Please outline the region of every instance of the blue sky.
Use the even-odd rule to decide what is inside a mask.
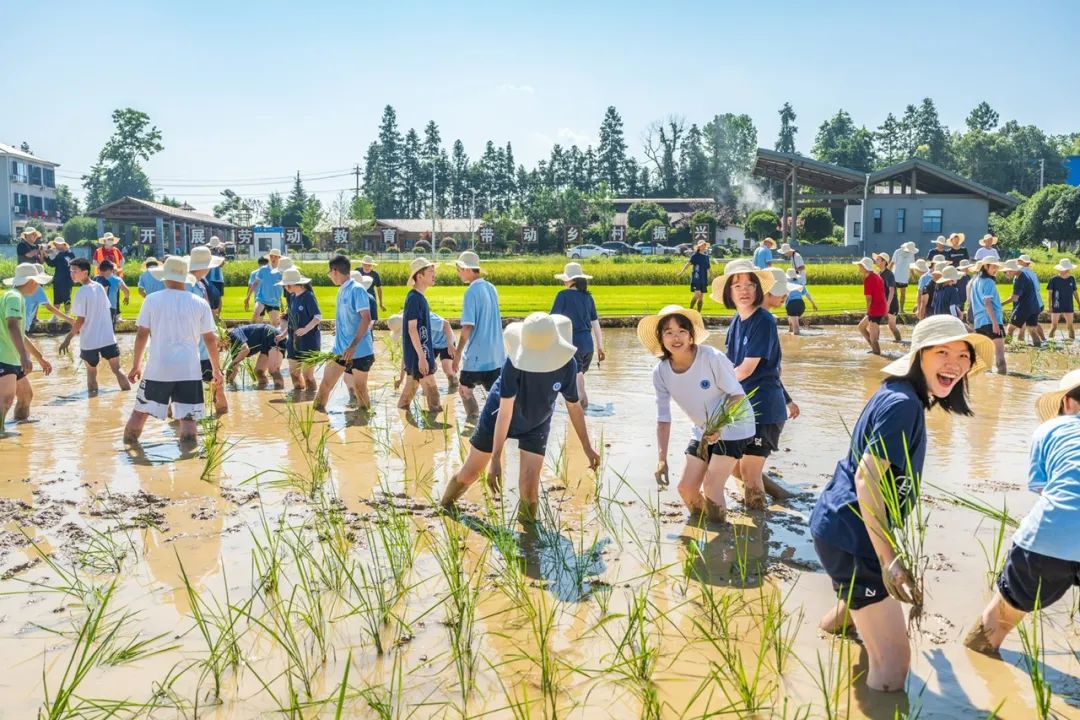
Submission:
[[[512,142],[516,158],[528,166],[547,156],[553,143],[594,144],[604,109],[614,104],[623,116],[629,149],[640,157],[642,131],[651,122],[673,113],[702,124],[719,112],[749,113],[757,125],[760,145],[771,147],[777,135],[779,106],[789,100],[798,114],[798,147],[808,154],[817,126],[841,106],[868,128],[926,96],[934,98],[945,124],[959,128],[970,108],[985,99],[1003,116],[1056,133],[1080,131],[1080,2],[768,2],[538,2],[534,3],[324,2],[61,2],[17,3],[18,33],[9,42],[0,83],[7,111],[0,123],[0,141],[16,145],[25,139],[37,154],[60,163],[63,176],[85,173],[111,131],[110,111],[127,105],[147,112],[163,133],[165,150],[147,166],[156,187],[208,210],[222,186],[260,197],[289,183],[241,186],[235,181],[344,170],[363,159],[386,103],[396,106],[402,130],[436,119],[447,147],[460,137],[471,157],[478,157],[485,141]],[[307,182],[326,200],[353,183],[351,177]],[[64,179],[81,193],[78,180]]]

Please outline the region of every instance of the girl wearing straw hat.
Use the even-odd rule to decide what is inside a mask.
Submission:
[[[434,263],[423,257],[416,257],[410,265],[409,288],[402,313],[403,336],[403,363],[407,377],[397,404],[400,409],[409,409],[418,388],[422,389],[425,395],[429,413],[436,413],[441,410],[441,402],[435,380],[435,357],[430,328],[430,307],[424,293],[436,282]]]
[[[365,409],[371,406],[367,384],[368,374],[375,360],[370,306],[371,301],[365,289],[351,277],[351,265],[348,257],[338,254],[328,262],[328,273],[332,283],[338,287],[335,315],[335,341],[332,351],[336,357],[333,363],[326,363],[313,405],[314,410],[325,412],[329,396],[343,374],[351,377],[353,382],[352,391],[360,408]]]
[[[772,272],[757,269],[749,260],[741,259],[727,263],[723,274],[713,280],[711,298],[736,312],[727,334],[726,353],[735,368],[735,373],[750,401],[755,413],[755,435],[749,441],[740,464],[745,490],[745,504],[748,509],[762,509],[766,506],[762,470],[767,457],[778,449],[779,437],[788,415],[783,386],[780,380],[781,350],[775,317],[762,307],[766,294],[775,281]]]
[[[1080,546],[1076,541],[1080,526],[1080,461],[1080,368],[1064,375],[1055,391],[1045,393],[1037,399],[1036,410],[1041,423],[1032,436],[1027,487],[1038,496],[1033,507],[1021,522],[1012,539],[1012,545],[998,578],[995,594],[964,642],[967,647],[977,651],[995,655],[1009,633],[1029,612],[1048,607],[1061,599],[1075,586],[1080,585]]]
[[[63,308],[66,313],[70,309],[73,285],[70,272],[69,263],[76,257],[63,237],[57,237],[51,243],[52,249],[47,253],[44,261],[47,266],[54,268],[53,293],[53,304]]]
[[[579,263],[573,262],[565,264],[564,272],[553,276],[558,280],[562,281],[565,286],[556,296],[550,313],[570,318],[573,329],[573,341],[578,350],[576,357],[577,363],[577,373],[578,396],[583,409],[588,409],[588,399],[585,388],[585,375],[590,369],[594,353],[601,363],[605,358],[602,334],[594,299],[588,290],[588,281],[593,277],[584,273]]]
[[[997,237],[987,232],[979,241],[980,248],[976,251],[975,258],[975,262],[989,258],[1000,260],[999,254],[995,246],[998,240]]]
[[[882,369],[887,377],[867,402],[852,431],[851,449],[838,462],[832,478],[817,500],[809,522],[816,552],[837,594],[838,604],[823,617],[819,626],[827,632],[838,632],[854,624],[870,659],[866,683],[872,690],[902,692],[910,663],[910,648],[902,602],[922,606],[922,589],[893,546],[885,528],[904,523],[919,489],[927,447],[926,414],[934,405],[957,415],[971,415],[967,392],[968,375],[986,370],[992,361],[993,345],[984,336],[968,332],[958,317],[935,316],[919,322],[913,330],[911,351]]]
[[[815,312],[819,310],[807,287],[799,283],[797,271],[793,268],[789,268],[786,273],[788,285],[788,294],[785,308],[790,334],[801,335],[801,318],[805,313],[805,302],[809,301],[813,307]]]
[[[703,298],[708,286],[711,262],[709,256],[709,243],[705,240],[699,240],[694,247],[694,251],[677,275],[679,278],[689,268],[691,268],[690,285],[692,296],[689,308],[701,311],[703,307]]]
[[[576,346],[572,343],[572,325],[568,317],[537,312],[506,327],[504,336],[507,358],[500,376],[490,391],[470,443],[470,452],[460,470],[450,479],[440,503],[446,510],[453,509],[457,501],[488,466],[488,482],[494,492],[501,492],[501,458],[506,439],[516,439],[520,450],[519,477],[519,516],[523,523],[536,522],[539,503],[539,478],[543,466],[554,406],[559,394],[563,396],[570,422],[583,448],[591,469],[599,467],[600,457],[591,444],[577,390]]]
[[[692,514],[703,513],[710,522],[723,522],[726,514],[725,485],[755,431],[754,415],[731,362],[720,350],[702,343],[709,336],[699,312],[673,305],[640,320],[637,329],[638,339],[653,356],[661,359],[651,375],[657,399],[658,483],[668,485],[668,452],[672,420],[670,407],[672,399],[694,423],[690,442],[685,451],[685,463],[677,491]],[[731,422],[719,429],[706,432],[709,421],[718,414],[731,415]]]
[[[1007,277],[1014,282],[1011,296],[1003,302],[1014,305],[1006,336],[1010,339],[1019,331],[1019,342],[1024,343],[1026,330],[1031,335],[1033,346],[1040,347],[1044,339],[1039,321],[1039,300],[1037,288],[1016,260],[1010,259],[1002,265]]]
[[[863,278],[863,291],[866,304],[866,313],[858,325],[858,330],[870,346],[870,352],[876,355],[881,355],[879,340],[880,325],[887,320],[888,312],[888,306],[883,279],[874,270],[874,264],[871,258],[865,257],[851,264],[858,266]]]
[[[887,316],[888,326],[896,342],[901,342],[902,338],[897,326],[897,317],[900,311],[895,274],[890,268],[891,258],[887,253],[875,253],[872,257],[878,269],[878,273],[882,280],[886,292]]]
[[[906,291],[911,273],[910,269],[918,253],[918,248],[914,242],[909,241],[900,245],[893,253],[891,259],[896,289],[898,296],[899,314],[903,315],[906,311]]]
[[[3,326],[0,330],[0,433],[4,430],[8,410],[14,405],[14,418],[19,421],[28,419],[33,395],[32,387],[27,376],[33,369],[31,357],[38,361],[44,374],[50,374],[53,366],[43,356],[37,347],[23,332],[24,300],[34,295],[41,287],[52,279],[40,270],[40,266],[33,263],[21,263],[16,268],[14,277],[6,279],[3,284],[10,289],[0,295],[0,316],[3,320]]]
[[[995,351],[996,371],[1000,374],[1006,374],[1007,368],[1005,350],[1005,327],[1001,300],[995,279],[996,273],[1000,272],[1001,262],[995,257],[987,257],[975,264],[975,276],[969,284],[970,304],[973,325],[977,333],[988,338],[994,343]]]
[[[287,293],[291,296],[287,308],[287,324],[286,355],[293,388],[313,392],[317,389],[314,366],[303,367],[302,360],[306,354],[321,351],[321,337],[320,326],[322,319],[321,310],[316,296],[311,287],[311,279],[306,277],[296,268],[290,268],[282,273],[280,283]]]
[[[1048,302],[1050,306],[1051,318],[1050,339],[1055,336],[1058,324],[1063,319],[1066,325],[1070,341],[1075,340],[1075,332],[1073,324],[1074,306],[1074,300],[1080,305],[1080,297],[1077,293],[1077,286],[1076,279],[1070,274],[1076,267],[1069,258],[1061,258],[1054,269],[1059,274],[1048,281]]]
[[[933,281],[937,286],[934,292],[930,315],[950,315],[961,319],[961,312],[962,300],[957,285],[960,278],[959,272],[955,266],[948,264],[942,269],[940,276]]]

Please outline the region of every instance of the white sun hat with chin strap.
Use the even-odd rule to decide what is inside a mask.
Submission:
[[[910,352],[882,368],[882,372],[894,376],[906,376],[916,355],[922,350],[962,340],[972,346],[975,352],[969,374],[983,372],[992,366],[995,353],[994,343],[987,337],[969,331],[960,319],[950,315],[935,315],[918,322],[913,330]]]
[[[504,342],[508,358],[513,366],[521,371],[538,373],[553,372],[565,366],[576,355],[576,348],[572,341],[572,324],[569,318],[536,311],[523,320],[509,324],[504,331]]]

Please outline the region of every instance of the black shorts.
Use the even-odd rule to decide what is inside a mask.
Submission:
[[[211,285],[217,289],[219,297],[223,297],[225,293],[225,285],[224,281],[209,281],[210,285]]]
[[[1039,324],[1039,312],[1037,311],[1029,315],[1024,316],[1020,316],[1014,311],[1010,319],[1010,325],[1018,328],[1027,327],[1037,327]]]
[[[1000,339],[1004,337],[1004,329],[1002,324],[998,324],[998,331],[995,333],[993,329],[993,324],[987,324],[976,328],[975,332],[988,338],[992,339]]]
[[[213,369],[209,359],[200,360],[200,362],[202,377],[202,382],[207,383],[212,382],[213,378]]]
[[[743,456],[750,439],[742,439],[738,440],[721,440],[709,445],[707,451],[709,461],[714,456],[724,456],[738,459]],[[698,452],[700,445],[700,441],[696,440],[691,440],[686,449],[685,454],[690,456],[699,457]]]
[[[796,299],[788,302],[785,307],[786,314],[790,317],[800,317],[804,315],[806,307],[805,302],[801,299]]]
[[[72,291],[71,287],[63,288],[54,284],[53,289],[53,304],[58,306],[63,305],[70,304],[72,295]]]
[[[272,305],[263,303],[263,309],[261,313],[260,311],[259,317],[262,317],[267,314],[271,311],[276,311],[280,312],[280,305]]]
[[[80,350],[80,357],[87,366],[95,368],[98,366],[100,359],[111,360],[120,356],[120,351],[118,345],[114,344],[107,346],[90,350]]]
[[[760,423],[756,425],[755,436],[746,441],[746,447],[743,453],[745,455],[767,458],[771,453],[779,450],[779,440],[784,423]]]
[[[887,320],[887,315],[873,316],[875,315],[866,315],[866,317],[870,322],[875,324],[880,325],[884,324]]]
[[[490,391],[495,382],[499,377],[501,373],[501,369],[497,369],[482,371],[473,371],[461,370],[459,378],[459,384],[464,387],[472,389],[479,385],[483,386],[486,391]]]
[[[706,293],[708,290],[708,284],[697,284],[691,283],[690,288],[691,292],[697,292]]]
[[[434,348],[434,353],[436,361],[447,360],[452,360],[448,348]]]
[[[353,358],[351,362],[351,370],[362,372],[369,372],[374,362],[375,356],[373,354],[369,355]],[[346,363],[340,358],[335,358],[335,363],[340,367],[347,369]]]
[[[3,377],[11,375],[15,376],[16,381],[23,379],[26,376],[22,369],[21,365],[13,365],[5,363],[0,363],[0,377]]]
[[[546,455],[546,449],[550,428],[550,422],[526,434],[510,434],[507,439],[513,439],[518,441],[518,446],[521,451],[529,452],[542,456]],[[471,445],[478,450],[490,454],[493,448],[493,429],[484,424],[479,424],[470,439]]]
[[[1007,555],[1005,565],[998,579],[998,590],[1009,605],[1018,610],[1029,613],[1035,609],[1037,597],[1040,608],[1048,607],[1059,600],[1074,586],[1080,586],[1080,562],[1061,559],[1026,550],[1014,544]]]
[[[136,396],[134,411],[150,415],[161,420],[167,419],[170,403],[173,407],[173,416],[180,420],[201,420],[205,414],[204,394],[201,380],[169,381],[156,381],[144,379],[140,383]]]
[[[590,369],[594,353],[590,351],[591,352],[579,352],[574,355],[577,362],[577,369],[579,373],[586,373]]]
[[[814,542],[815,550],[826,573],[829,577],[839,600],[845,602],[850,610],[859,610],[888,598],[888,591],[883,581],[881,567],[876,557],[866,557],[855,555],[815,537]]]
[[[893,315],[899,315],[899,301],[897,296],[894,291],[894,294],[888,310],[888,314]]]
[[[894,286],[898,289],[902,288],[906,288],[908,287],[908,283],[904,283],[896,282]]]
[[[1068,305],[1059,305],[1051,307],[1051,313],[1058,314],[1074,314],[1074,308],[1072,304]]]

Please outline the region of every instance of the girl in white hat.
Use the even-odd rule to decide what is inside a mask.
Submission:
[[[303,367],[302,362],[305,355],[321,351],[321,337],[320,326],[322,319],[321,310],[316,296],[311,287],[311,279],[306,277],[296,268],[290,268],[281,274],[280,284],[290,296],[287,312],[288,336],[286,340],[286,356],[294,389],[314,392],[317,388],[314,366]]]
[[[933,281],[937,286],[933,295],[930,315],[949,315],[960,318],[961,314],[962,299],[957,286],[960,276],[959,272],[955,266],[948,264],[942,270],[940,276]]]
[[[999,374],[1006,374],[1007,370],[1005,350],[1005,326],[1001,299],[996,282],[996,275],[1001,269],[1001,262],[995,257],[987,257],[975,264],[975,275],[969,284],[970,304],[973,325],[977,333],[986,336],[995,344],[996,370]]]
[[[1080,508],[1076,500],[1080,494],[1080,400],[1080,369],[1070,372],[1062,378],[1057,389],[1040,396],[1035,406],[1041,425],[1035,430],[1031,444],[1027,487],[1038,496],[1033,507],[1021,522],[1012,539],[1012,545],[999,575],[995,594],[964,642],[967,647],[980,652],[996,654],[1007,635],[1031,611],[1048,607],[1061,599],[1074,587],[1080,584],[1080,544],[1075,540],[1080,532]]]
[[[435,357],[430,328],[430,307],[425,295],[426,291],[436,283],[435,264],[426,258],[416,257],[410,265],[409,288],[402,313],[403,331],[403,364],[407,375],[398,403],[399,409],[408,409],[419,387],[425,394],[429,413],[435,413],[441,410],[441,402],[435,379]]]
[[[670,407],[672,399],[694,423],[690,441],[684,453],[685,463],[677,491],[692,514],[704,513],[710,522],[723,522],[726,514],[725,485],[755,431],[754,415],[731,362],[720,350],[702,343],[709,336],[698,311],[673,305],[641,320],[637,326],[638,339],[652,355],[661,358],[652,375],[657,400],[658,482],[666,486],[668,482],[668,452],[672,420]],[[718,413],[731,413],[733,422],[718,430],[706,432],[710,418]]]
[[[701,240],[694,244],[694,251],[676,276],[681,277],[687,269],[691,267],[690,286],[692,296],[689,309],[695,309],[700,312],[703,308],[703,299],[708,286],[711,263],[709,256],[709,243],[705,240]]]
[[[994,349],[988,338],[968,332],[958,317],[935,316],[919,322],[913,330],[911,352],[883,368],[886,378],[867,402],[851,432],[851,450],[845,453],[816,503],[809,522],[815,550],[838,595],[838,604],[821,619],[821,629],[834,633],[854,624],[869,656],[868,686],[877,691],[902,692],[911,660],[905,615],[900,602],[922,605],[922,590],[891,544],[884,528],[907,519],[888,515],[883,498],[883,487],[907,499],[918,493],[927,447],[926,412],[935,406],[958,415],[972,415],[967,396],[967,377],[990,367]],[[912,503],[901,502],[904,513]]]
[[[562,281],[566,287],[556,295],[550,312],[570,318],[573,328],[573,341],[578,350],[576,356],[578,372],[577,381],[579,398],[582,408],[588,409],[588,399],[585,387],[585,375],[590,369],[594,355],[601,362],[606,358],[603,343],[602,331],[599,322],[595,302],[588,290],[588,282],[593,277],[584,273],[579,263],[573,262],[565,264],[564,272],[555,275],[555,279]]]
[[[1074,310],[1074,300],[1080,306],[1080,297],[1077,293],[1077,286],[1076,279],[1071,274],[1076,267],[1069,258],[1062,258],[1054,268],[1058,275],[1050,279],[1047,286],[1051,317],[1050,339],[1054,337],[1059,322],[1064,321],[1066,325],[1070,341],[1075,341],[1075,332],[1073,324]]]
[[[810,302],[816,312],[820,311],[807,287],[799,283],[797,270],[790,268],[785,273],[788,284],[788,293],[785,308],[790,334],[801,335],[801,317],[805,314],[806,306],[806,300]]]
[[[539,499],[539,480],[544,461],[554,406],[559,395],[563,396],[570,422],[583,448],[591,469],[599,467],[600,457],[591,444],[577,390],[576,346],[572,343],[572,324],[567,317],[538,312],[530,315],[523,321],[511,323],[504,331],[507,358],[499,378],[492,387],[470,441],[471,449],[462,467],[449,481],[441,501],[443,508],[450,510],[487,467],[488,482],[494,492],[501,493],[502,473],[501,463],[503,447],[508,439],[516,439],[520,450],[519,491],[519,515],[524,523],[536,522]]]

